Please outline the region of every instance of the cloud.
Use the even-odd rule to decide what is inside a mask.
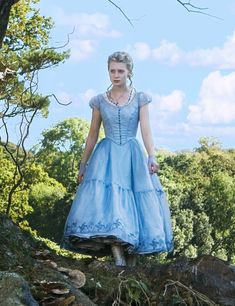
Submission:
[[[154,101],[150,104],[150,122],[153,133],[154,143],[158,146],[166,146],[170,145],[174,147],[187,147],[187,143],[195,142],[195,146],[197,146],[197,140],[202,137],[217,137],[222,143],[231,144],[235,131],[235,72],[223,76],[220,71],[215,71],[207,76],[203,81],[195,104],[188,106],[186,94],[177,88],[167,95],[161,95],[157,93],[153,93],[149,92]]]
[[[142,60],[153,59],[166,64],[171,65],[176,65],[182,63],[192,66],[211,67],[215,69],[235,69],[235,30],[231,36],[227,37],[222,47],[204,48],[200,48],[195,50],[189,51],[185,51],[178,47],[175,42],[170,42],[166,40],[162,40],[158,46],[152,49],[151,46],[144,42],[137,42],[132,46],[128,46],[129,52],[137,59]]]
[[[192,125],[185,123],[183,123],[182,126],[182,130],[190,136],[194,135],[198,135],[198,137],[203,136],[210,136],[221,137],[231,136],[235,135],[235,126],[212,126],[196,125]]]
[[[73,110],[73,114],[75,109],[75,111],[77,116],[82,117],[88,119],[90,119],[91,114],[91,110],[89,106],[89,102],[91,98],[97,94],[95,90],[91,88],[89,89],[88,89],[84,92],[77,95],[71,94],[63,90],[59,91],[56,95],[57,98],[60,102],[65,103],[72,102],[72,104],[70,104],[69,108]]]
[[[162,40],[159,47],[152,50],[152,54],[153,58],[161,62],[166,62],[169,64],[174,65],[178,63],[181,59],[183,55],[183,52],[179,49],[175,43],[171,43],[165,40]]]
[[[78,104],[80,100],[80,103],[88,103],[92,97],[96,95],[97,94],[95,90],[93,89],[89,89],[87,90],[83,93],[79,95]]]
[[[181,108],[182,108],[185,96],[184,92],[183,92],[179,90],[174,90],[172,93],[166,96],[157,96],[157,100],[159,101],[159,107],[160,111],[170,113],[175,113],[181,110]]]
[[[97,47],[97,42],[94,40],[88,40],[72,39],[69,44],[70,50],[70,60],[77,62],[88,58],[92,56],[94,53]]]
[[[185,96],[184,92],[183,92],[179,90],[175,90],[168,95],[161,95],[152,93],[151,95],[153,99],[153,103],[150,104],[151,119],[152,117],[153,121],[155,121],[160,122],[166,121],[172,118],[172,116],[177,117],[178,113],[182,110],[184,104]]]
[[[216,47],[209,49],[199,49],[194,51],[188,52],[185,53],[185,57],[186,61],[187,62],[191,65],[196,66],[206,66],[213,67],[217,69],[235,69],[235,30],[232,35],[227,38],[224,44],[220,49],[220,47]]]
[[[109,16],[101,13],[95,13],[91,14],[85,13],[74,13],[70,12],[68,13],[64,11],[60,8],[57,8],[54,16],[57,25],[75,27],[75,32],[79,37],[83,36],[88,37],[92,36],[93,37],[111,37],[115,38],[121,36],[121,33],[111,28],[111,24]]]
[[[193,105],[189,106],[189,113],[187,117],[188,121],[193,124],[228,124],[232,123],[235,119],[235,71],[227,75],[223,76],[219,71],[216,71],[211,73],[203,80],[199,95],[199,98],[197,103]]]
[[[150,46],[146,43],[142,42],[138,42],[133,45],[133,47],[129,45],[127,48],[127,51],[131,53],[133,57],[139,59],[139,60],[143,60],[148,59],[151,55],[151,51],[152,53]]]
[[[70,38],[68,46],[70,49],[70,61],[78,62],[86,59],[92,57],[95,53],[100,43],[100,39],[105,38],[117,38],[121,36],[121,33],[113,29],[111,25],[111,21],[109,16],[98,12],[93,14],[83,13],[66,12],[59,7],[54,7],[52,15],[55,22],[56,26],[60,26],[64,28],[69,26],[69,30],[66,31],[69,32],[74,28],[74,32],[70,34]]]

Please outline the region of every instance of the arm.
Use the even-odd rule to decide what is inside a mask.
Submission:
[[[79,182],[81,182],[82,181],[85,170],[85,167],[88,160],[96,144],[98,139],[101,122],[102,121],[101,118],[100,112],[98,109],[94,108],[92,111],[92,116],[90,128],[86,142],[84,151],[80,165],[80,168],[78,178]]]
[[[154,151],[154,147],[151,129],[150,127],[149,114],[148,104],[146,104],[140,107],[140,123],[141,133],[144,144],[145,147],[148,154],[148,164],[149,170],[151,174],[158,171],[159,170],[159,166],[156,162],[154,157],[155,155]]]

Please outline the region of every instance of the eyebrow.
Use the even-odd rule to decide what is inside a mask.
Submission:
[[[112,68],[114,69],[110,69],[111,72],[116,70],[119,71],[124,71],[124,69],[116,69]]]

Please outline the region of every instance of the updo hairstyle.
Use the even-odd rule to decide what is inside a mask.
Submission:
[[[126,66],[129,72],[128,77],[130,81],[131,85],[132,84],[132,80],[131,79],[133,75],[133,61],[131,57],[128,53],[119,51],[115,52],[108,57],[108,70],[110,66],[110,64],[112,61],[115,62],[122,63],[126,64]]]

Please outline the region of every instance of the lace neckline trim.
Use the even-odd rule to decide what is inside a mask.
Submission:
[[[105,101],[109,104],[115,107],[119,108],[124,107],[128,105],[134,100],[136,93],[136,89],[134,88],[132,88],[130,95],[130,96],[127,102],[120,105],[121,104],[116,104],[110,101],[110,99],[108,97],[107,92],[103,93],[102,96],[103,96]]]

